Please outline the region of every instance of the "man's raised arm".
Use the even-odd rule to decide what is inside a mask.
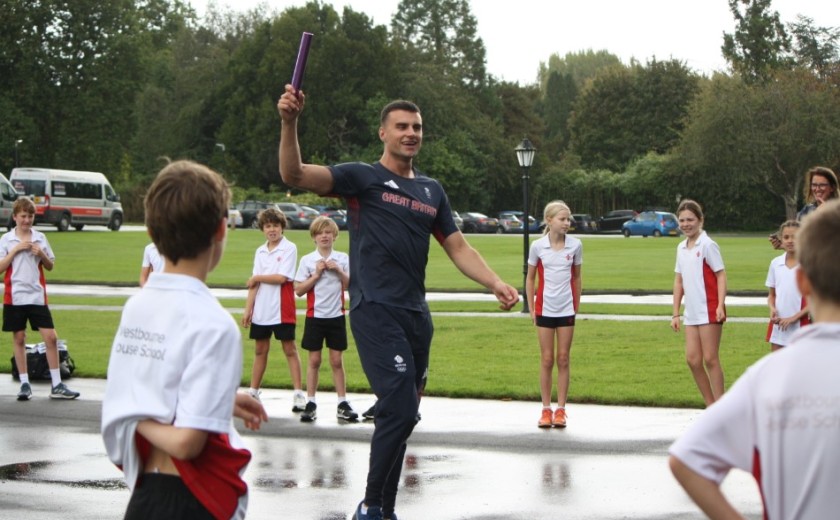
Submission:
[[[327,167],[318,165],[306,164],[302,162],[297,132],[297,122],[305,104],[305,96],[302,90],[296,96],[294,88],[290,85],[286,85],[284,93],[279,100],[277,106],[282,121],[279,151],[279,165],[281,178],[286,184],[322,195],[330,193],[333,186],[332,175]]]

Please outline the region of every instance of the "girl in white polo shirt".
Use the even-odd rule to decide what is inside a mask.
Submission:
[[[810,323],[807,305],[796,283],[796,274],[799,269],[799,263],[795,256],[795,238],[800,225],[799,221],[793,220],[788,220],[781,225],[777,235],[785,252],[771,261],[765,285],[769,288],[768,301],[771,316],[767,334],[767,341],[771,343],[771,350],[775,351],[787,345],[792,335],[803,325]]]
[[[579,305],[581,290],[582,245],[580,240],[567,234],[570,225],[571,211],[563,201],[552,201],[544,208],[544,218],[546,225],[544,236],[531,244],[526,279],[526,290],[532,321],[536,324],[541,353],[540,378],[540,388],[543,408],[538,423],[539,428],[557,427],[565,428],[567,420],[565,407],[569,384],[571,343],[573,338],[576,311]],[[556,363],[558,373],[557,384],[557,407],[552,414],[551,408],[552,386],[552,372]]]
[[[719,349],[723,323],[726,318],[725,304],[726,278],[723,262],[718,245],[710,239],[702,227],[704,220],[702,209],[697,202],[687,199],[680,203],[677,212],[680,229],[687,238],[678,245],[673,292],[673,313],[670,327],[677,333],[680,329],[680,305],[685,296],[685,313],[684,317],[686,344],[686,360],[706,405],[711,405],[724,394],[724,376],[719,357]]]

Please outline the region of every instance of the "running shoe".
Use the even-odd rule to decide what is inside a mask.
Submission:
[[[31,387],[29,383],[22,383],[20,389],[19,393],[17,395],[17,401],[26,401],[32,399],[32,394]]]
[[[543,408],[540,418],[538,422],[538,428],[550,428],[552,425],[552,414],[551,409],[547,408]]]
[[[362,415],[363,420],[367,421],[372,420],[375,418],[375,404],[365,411]]]
[[[567,423],[566,418],[566,413],[564,408],[559,408],[555,410],[554,415],[552,421],[552,426],[559,428],[565,428]]]
[[[362,507],[364,504],[364,502],[360,502],[357,508],[352,517],[352,520],[383,520],[382,512],[380,507],[376,506],[368,507],[365,513],[362,512]]]
[[[358,414],[355,412],[347,401],[343,401],[337,405],[337,418],[348,421],[356,421],[358,418]]]
[[[317,415],[316,411],[317,407],[316,403],[312,401],[308,401],[300,417],[301,422],[312,422],[316,419]]]
[[[70,390],[63,382],[51,388],[50,398],[55,399],[65,399],[69,400],[78,398],[81,393]]]
[[[295,391],[292,410],[294,412],[304,412],[307,402],[306,396],[300,391]]]

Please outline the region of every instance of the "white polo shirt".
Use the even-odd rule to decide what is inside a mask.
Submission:
[[[546,317],[565,317],[575,315],[576,311],[573,301],[574,281],[572,274],[572,267],[582,265],[582,244],[580,240],[573,236],[567,234],[565,238],[565,247],[560,250],[553,250],[548,234],[532,242],[529,253],[528,264],[537,268],[537,284],[535,296],[535,314]]]
[[[817,323],[801,329],[791,338],[790,347],[767,355],[750,367],[716,403],[704,411],[682,436],[670,448],[670,453],[705,478],[720,483],[732,467],[750,472],[758,479],[766,507],[766,517],[772,519],[819,519],[836,518],[840,509],[840,382],[837,372],[840,361],[840,323]]]
[[[787,267],[785,260],[787,254],[783,254],[773,259],[770,264],[766,281],[766,287],[775,289],[777,314],[781,318],[786,318],[794,315],[804,308],[805,302],[798,288],[796,280],[796,274],[799,269],[798,264],[792,268]],[[798,330],[803,320],[792,323],[786,330],[781,330],[778,325],[772,324],[768,341],[777,345],[787,345],[793,333]]]
[[[717,323],[715,313],[718,303],[718,285],[715,273],[724,270],[724,265],[718,245],[703,230],[691,249],[687,248],[688,239],[683,240],[677,247],[677,255],[675,272],[681,274],[684,292],[684,325],[702,325],[712,323]]]
[[[344,290],[339,273],[325,269],[321,276],[306,294],[307,300],[307,317],[326,318],[334,318],[344,314]],[[303,282],[312,276],[316,271],[316,265],[323,258],[317,250],[302,257],[295,279],[298,282]],[[349,273],[349,256],[344,252],[332,251],[325,260],[332,260],[336,262],[344,273]]]
[[[164,266],[164,260],[154,243],[149,243],[144,249],[144,253],[141,267],[145,268],[150,266],[153,272],[158,273],[163,272]]]
[[[28,250],[15,255],[4,275],[4,298],[3,303],[9,305],[47,305],[46,282],[40,257],[34,255]],[[11,250],[21,243],[14,229],[0,236],[0,258],[7,256]],[[31,233],[31,242],[37,244],[52,262],[56,259],[45,235],[41,232],[32,228]]]
[[[226,467],[231,481],[235,481],[246,468],[231,468],[223,462],[236,460],[241,462],[244,444],[232,423],[233,402],[241,379],[242,365],[242,343],[240,330],[233,318],[211,294],[206,285],[196,278],[180,274],[158,273],[135,295],[126,302],[110,353],[105,394],[103,399],[101,432],[109,459],[123,469],[128,488],[132,490],[144,467],[134,438],[138,420],[148,418],[179,427],[196,429],[222,435],[212,448],[207,447],[197,459],[181,463],[200,468],[202,460],[220,461],[213,468]],[[237,511],[236,518],[244,517],[247,495],[242,495],[232,507]]]
[[[266,243],[259,247],[255,254],[253,275],[281,275],[287,278],[287,282],[279,284],[260,283],[257,289],[255,303],[251,322],[260,325],[295,324],[296,318],[295,298],[293,283],[297,261],[297,249],[295,244],[283,236],[274,250],[269,250]]]

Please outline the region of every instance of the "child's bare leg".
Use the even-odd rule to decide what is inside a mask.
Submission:
[[[322,357],[320,349],[317,351],[309,351],[308,360],[308,366],[306,378],[307,382],[307,395],[311,397],[315,396],[319,382],[319,371]]]
[[[714,400],[720,399],[724,392],[724,376],[719,356],[719,350],[722,332],[722,325],[715,324],[704,325],[699,327],[699,334],[705,368],[707,372]]]
[[[540,389],[543,407],[550,407],[552,394],[552,374],[555,362],[554,357],[554,329],[543,327],[537,327],[538,338],[541,352],[540,361]]]
[[[301,379],[301,365],[299,356],[295,342],[292,340],[283,340],[282,344],[285,356],[286,356],[294,389],[297,390],[301,390],[302,386]]]
[[[49,329],[41,327],[39,331],[46,346],[46,356],[48,365],[51,370],[59,369],[59,356],[57,348],[57,337],[55,329]]]
[[[333,380],[336,392],[339,397],[346,397],[346,380],[343,362],[342,351],[334,350],[330,349],[329,352],[330,363],[332,371]]]
[[[13,347],[15,360],[20,376],[28,378],[28,369],[25,348],[25,344],[26,334],[25,330],[13,332]]]
[[[558,394],[558,406],[565,407],[567,398],[570,378],[570,352],[574,331],[574,327],[560,327],[556,329],[557,339],[557,352],[556,361],[558,372],[557,388]]]
[[[685,326],[686,348],[686,361],[697,386],[707,406],[711,405],[715,400],[708,375],[704,367],[703,358],[699,328],[698,326]]]
[[[267,361],[270,348],[270,338],[260,339],[255,340],[255,356],[252,369],[251,382],[250,388],[259,389],[267,366]]]

